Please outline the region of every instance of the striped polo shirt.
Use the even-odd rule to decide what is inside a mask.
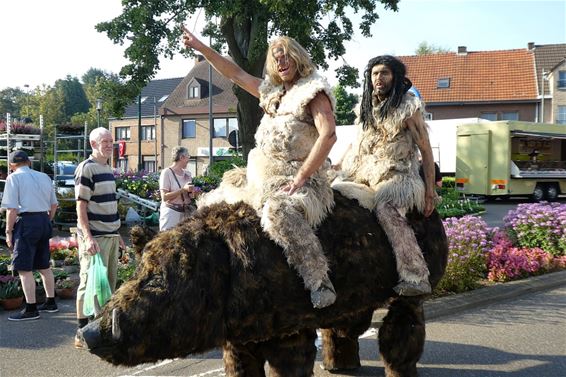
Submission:
[[[90,231],[93,236],[97,236],[113,234],[117,234],[121,224],[118,212],[118,205],[115,179],[112,170],[108,164],[101,164],[96,162],[91,155],[89,158],[79,164],[75,173],[75,199],[88,202],[87,209],[87,213]]]

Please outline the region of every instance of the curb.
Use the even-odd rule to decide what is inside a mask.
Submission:
[[[516,297],[524,294],[547,290],[561,286],[566,285],[566,271],[559,271],[551,273],[510,282],[502,283],[451,296],[442,297],[425,301],[424,304],[424,313],[427,321],[441,317],[455,314],[468,309],[487,305]],[[382,323],[383,319],[387,313],[387,308],[376,310],[372,318],[371,327],[378,328]]]

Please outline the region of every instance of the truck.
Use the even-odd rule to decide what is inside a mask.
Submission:
[[[487,199],[504,198],[512,196],[529,196],[538,201],[544,200],[553,201],[561,194],[566,194],[566,125],[537,123],[518,121],[492,121],[458,126],[456,145],[456,174],[455,179],[456,189],[463,194],[483,197]]]

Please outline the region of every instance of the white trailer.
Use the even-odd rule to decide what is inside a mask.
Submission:
[[[461,118],[459,119],[435,120],[427,121],[429,128],[429,136],[435,162],[439,164],[440,170],[443,175],[455,175],[456,169],[456,153],[457,125],[466,124],[488,122],[480,118]],[[333,163],[337,162],[342,156],[349,144],[354,141],[356,134],[355,126],[350,125],[336,127],[337,141],[330,152],[329,157]]]

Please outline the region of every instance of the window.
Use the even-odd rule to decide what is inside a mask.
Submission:
[[[485,119],[491,121],[496,121],[497,119],[497,113],[493,112],[486,112],[480,114],[480,118]]]
[[[130,127],[116,127],[115,130],[115,140],[130,140]]]
[[[188,98],[200,98],[200,87],[195,85],[190,87],[189,88]]]
[[[161,97],[158,102],[163,102],[167,99],[169,95],[165,95]]]
[[[501,120],[510,120],[515,121],[519,120],[519,116],[518,112],[514,111],[516,112],[503,112],[501,116]]]
[[[234,130],[238,130],[238,125],[237,118],[214,118],[214,137],[228,137],[229,133]]]
[[[566,89],[566,71],[559,71],[558,82],[558,89]]]
[[[196,138],[196,121],[194,120],[183,120],[182,123],[182,138]]]
[[[143,103],[149,98],[146,96],[142,97],[141,96],[140,103]]]
[[[450,86],[450,78],[439,78],[437,82],[437,88],[449,88]]]
[[[126,158],[120,158],[117,160],[116,167],[117,169],[123,173],[128,171],[128,159]]]
[[[149,173],[154,172],[156,172],[156,163],[155,156],[142,156],[142,161],[143,169],[144,171]]]
[[[566,124],[566,106],[558,106],[558,110],[556,122],[558,124]]]
[[[141,140],[155,140],[155,126],[142,126],[141,128],[141,132],[142,136],[141,135]]]

